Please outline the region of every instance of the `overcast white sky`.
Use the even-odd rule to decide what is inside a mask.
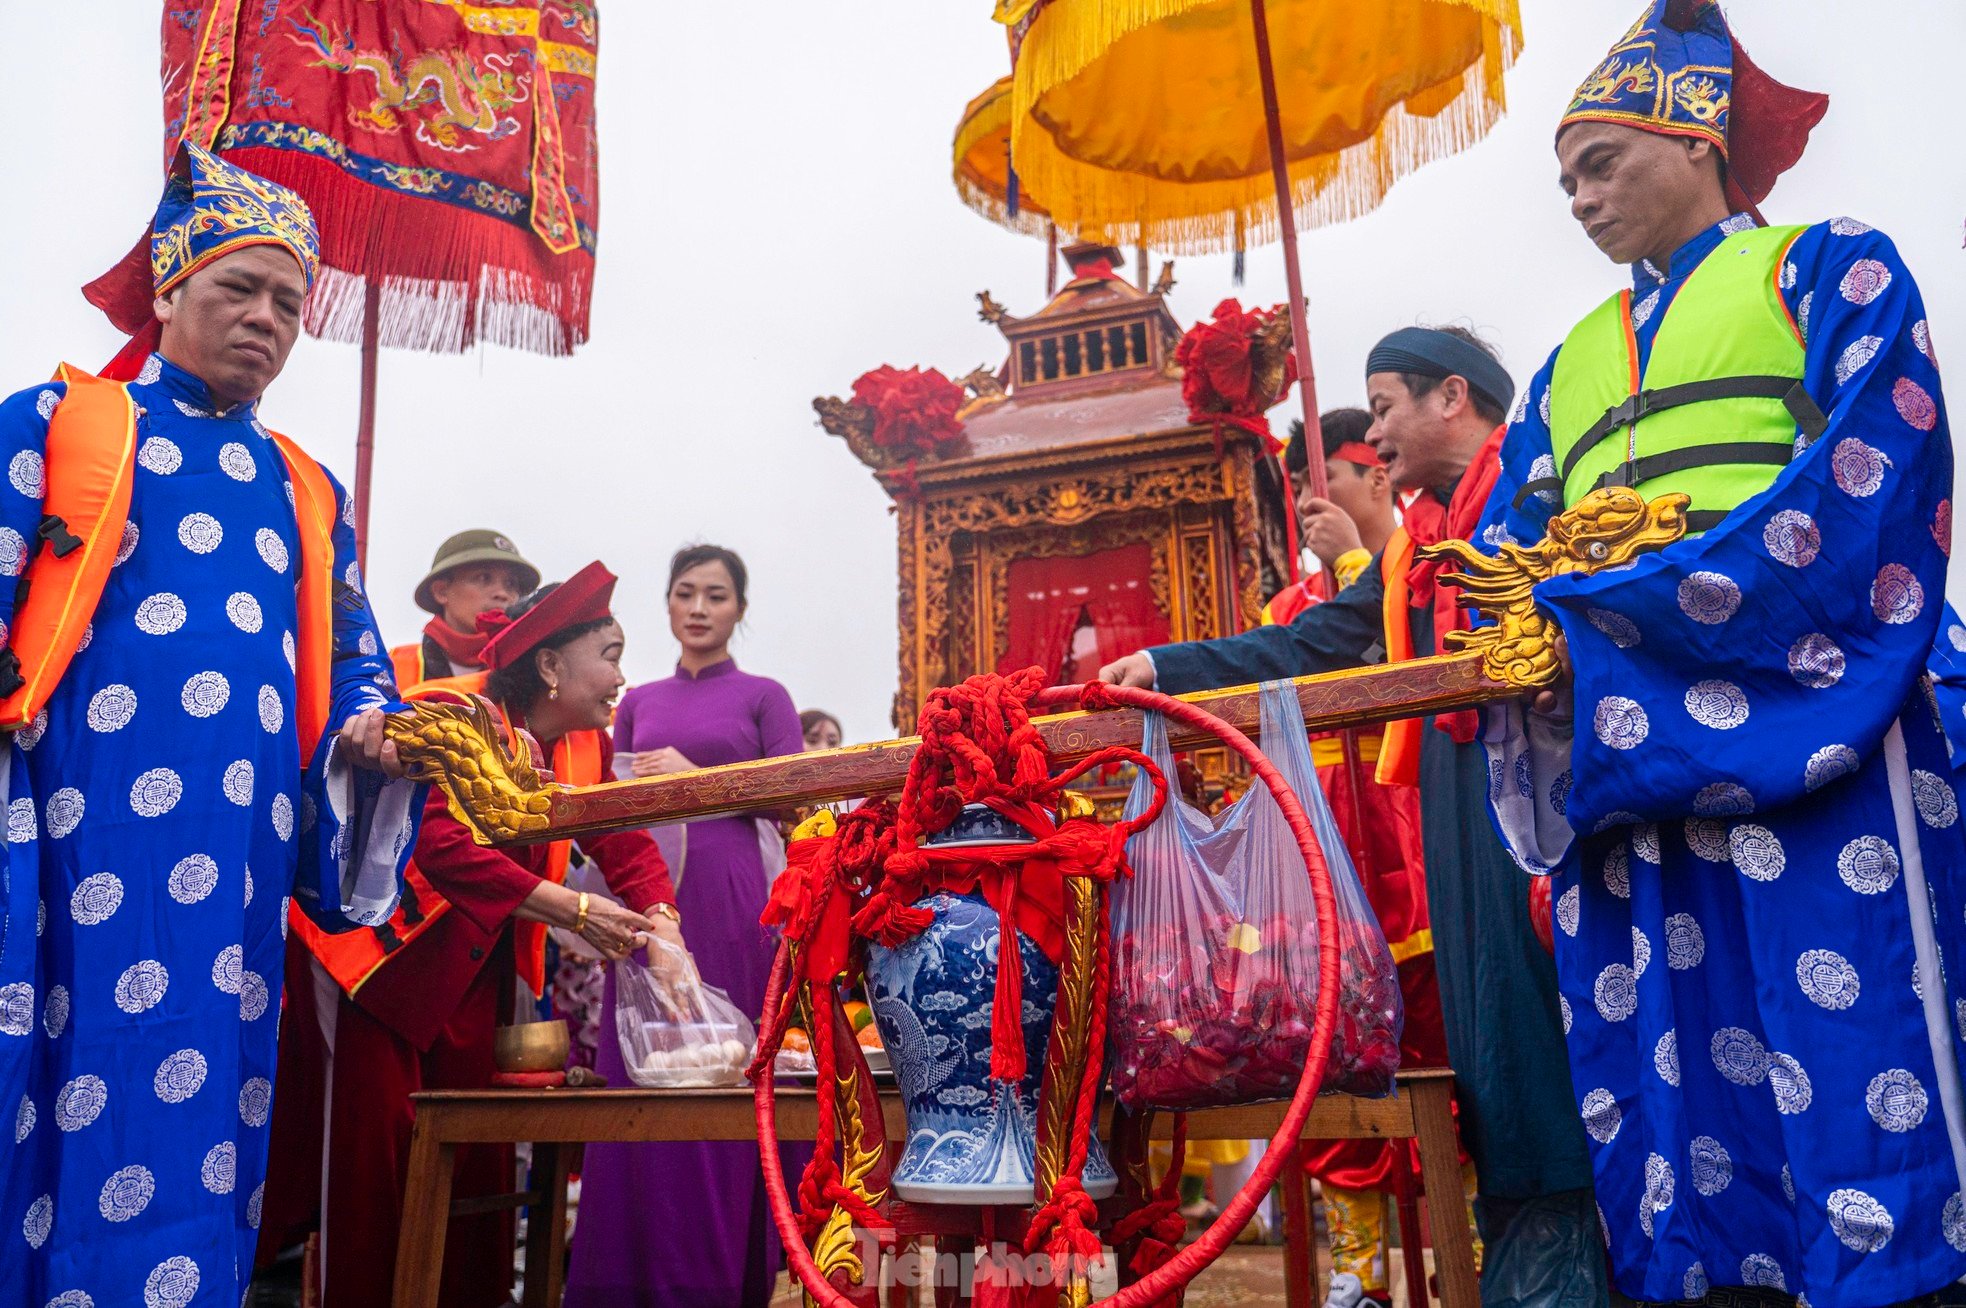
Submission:
[[[816,428],[809,403],[880,363],[937,365],[953,375],[1002,360],[1001,337],[975,318],[973,292],[987,287],[1015,314],[1042,300],[1042,246],[999,230],[961,206],[949,181],[949,139],[964,102],[1005,71],[1005,44],[984,0],[871,0],[855,5],[607,0],[600,71],[601,245],[592,342],[570,360],[484,348],[462,356],[384,353],[369,590],[389,639],[407,640],[423,620],[408,598],[439,540],[466,525],[503,528],[554,579],[599,556],[617,572],[633,680],[665,675],[676,656],[660,604],[669,553],[700,539],[736,547],[752,565],[752,613],[736,648],[742,665],[785,682],[797,703],[839,713],[850,739],[883,738],[895,678],[894,535],[885,497],[842,445]],[[1359,402],[1363,353],[1384,330],[1420,321],[1469,321],[1497,343],[1523,383],[1573,320],[1622,281],[1571,223],[1556,185],[1549,136],[1573,86],[1640,10],[1636,0],[1522,0],[1527,48],[1508,81],[1510,115],[1483,144],[1402,181],[1374,215],[1302,238],[1322,405]],[[76,289],[123,253],[148,219],[159,183],[158,8],[145,0],[63,0],[59,28],[17,45],[4,96],[13,107],[3,155],[11,202],[0,209],[0,382],[9,390],[44,378],[60,358],[98,367],[119,342]],[[1966,183],[1957,72],[1966,34],[1962,0],[1732,0],[1728,11],[1747,48],[1776,76],[1834,97],[1809,152],[1764,207],[1772,221],[1810,221],[1848,212],[1890,232],[1921,282],[1941,351],[1966,349]],[[359,359],[355,347],[304,340],[263,410],[350,481]],[[1247,287],[1232,289],[1228,256],[1178,261],[1174,308],[1185,324],[1231,293],[1265,304],[1283,299],[1280,253],[1251,251]],[[0,0],[0,10],[27,31],[29,0]]]

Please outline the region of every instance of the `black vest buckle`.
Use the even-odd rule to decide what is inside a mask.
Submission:
[[[36,534],[48,544],[56,558],[63,558],[81,547],[84,543],[81,538],[72,534],[63,518],[53,514],[44,516]]]

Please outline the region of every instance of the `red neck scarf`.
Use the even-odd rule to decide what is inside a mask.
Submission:
[[[461,664],[473,667],[484,667],[483,649],[489,638],[489,632],[464,633],[456,631],[440,616],[431,619],[423,629],[424,635],[436,644],[455,668]]]

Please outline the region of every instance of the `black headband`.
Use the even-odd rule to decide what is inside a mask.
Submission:
[[[1369,353],[1365,370],[1367,375],[1386,372],[1415,374],[1435,378],[1461,376],[1475,393],[1490,401],[1495,408],[1508,411],[1516,391],[1509,373],[1484,350],[1452,334],[1431,328],[1406,327],[1385,336]]]

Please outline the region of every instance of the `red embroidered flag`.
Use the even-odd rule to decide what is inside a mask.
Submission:
[[[456,352],[480,340],[561,355],[587,340],[599,193],[594,109],[598,8],[585,0],[466,4],[461,0],[204,0],[165,6],[162,50],[167,153],[183,136],[303,195],[319,224],[323,267],[304,319],[309,332],[336,340],[360,340],[366,279],[381,279],[380,344]]]

